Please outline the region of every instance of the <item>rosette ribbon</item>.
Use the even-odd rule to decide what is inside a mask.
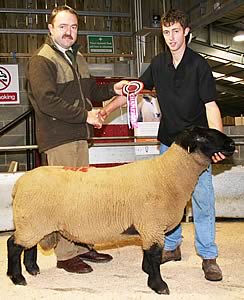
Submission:
[[[138,81],[131,81],[129,84],[124,86],[122,91],[124,96],[128,97],[127,98],[127,117],[128,125],[130,129],[133,128],[133,129],[138,127],[138,121],[137,123],[138,117],[137,98],[137,97],[139,93],[143,88],[144,86],[142,82]]]

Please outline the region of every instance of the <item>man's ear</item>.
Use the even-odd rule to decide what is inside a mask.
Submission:
[[[186,27],[184,31],[184,36],[187,36],[190,31],[190,28],[188,27]]]
[[[51,34],[52,32],[53,27],[52,24],[48,24],[48,28],[50,32]]]

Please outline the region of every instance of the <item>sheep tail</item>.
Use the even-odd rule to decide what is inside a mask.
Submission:
[[[53,233],[46,235],[39,243],[39,244],[43,250],[47,251],[52,249],[56,247],[57,244],[60,239],[60,236],[58,232],[53,232]]]

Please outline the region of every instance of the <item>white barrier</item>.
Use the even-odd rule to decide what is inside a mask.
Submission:
[[[213,164],[213,183],[215,195],[215,203],[216,217],[223,218],[244,218],[244,166],[238,165],[239,166],[234,166],[222,164]],[[187,222],[192,215],[191,203],[189,202],[187,206],[186,213]]]
[[[223,171],[220,165],[221,171],[214,173],[213,182],[215,190],[216,202],[216,216],[219,217],[240,218],[244,218],[244,166],[239,166],[231,167]],[[13,186],[15,182],[25,172],[19,172],[15,173],[0,173],[0,231],[6,231],[14,229],[13,221],[12,206],[12,199],[11,194]],[[186,216],[187,218],[191,216],[191,209],[189,209]]]
[[[244,218],[244,166],[236,166],[225,170],[213,176],[213,182],[215,190],[215,194],[216,202],[215,200],[216,215],[217,217],[234,218]]]
[[[0,231],[14,230],[13,220],[12,207],[12,199],[11,194],[13,186],[15,182],[20,176],[24,174],[24,172],[18,172],[14,173],[0,173]]]

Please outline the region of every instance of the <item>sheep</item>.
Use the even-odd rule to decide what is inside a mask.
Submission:
[[[148,95],[144,95],[141,99],[138,97],[138,122],[159,122],[161,117],[161,114],[157,98]]]
[[[60,232],[67,239],[88,244],[106,243],[112,240],[120,240],[130,234],[137,233],[142,241],[143,257],[142,268],[144,272],[148,274],[148,286],[158,294],[169,294],[169,289],[166,282],[162,278],[160,272],[160,263],[164,242],[164,234],[176,227],[182,219],[185,207],[191,195],[199,176],[210,164],[213,153],[221,151],[226,156],[232,155],[235,148],[233,140],[217,130],[198,127],[194,127],[185,130],[179,135],[166,153],[151,159],[139,161],[115,167],[80,169],[87,172],[75,171],[71,168],[65,168],[61,166],[43,166],[27,172],[17,180],[13,190],[13,209],[15,228],[15,233],[7,240],[8,254],[8,269],[7,274],[15,285],[27,285],[21,270],[21,254],[24,250],[24,264],[27,271],[32,275],[36,275],[40,272],[36,262],[37,252],[36,244],[41,243],[56,232]]]

